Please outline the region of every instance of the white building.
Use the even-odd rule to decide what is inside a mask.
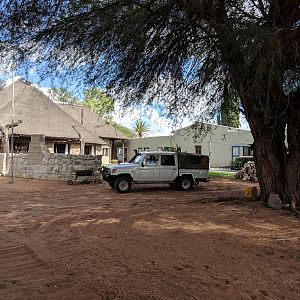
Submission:
[[[249,130],[234,128],[226,126],[218,125],[200,124],[202,125],[193,125],[174,131],[172,135],[168,136],[150,137],[130,139],[125,142],[127,154],[127,160],[134,156],[135,151],[154,150],[178,150],[184,152],[198,153],[210,156],[210,167],[225,167],[229,166],[232,160],[240,156],[251,156],[252,154],[250,147],[253,142],[253,138],[251,133]],[[119,157],[122,153],[121,146],[118,150]]]

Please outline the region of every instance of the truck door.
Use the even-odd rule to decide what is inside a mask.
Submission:
[[[159,181],[159,170],[158,161],[159,155],[155,154],[151,154],[150,153],[146,154],[145,158],[142,164],[138,168],[138,181],[141,182],[155,182]]]
[[[161,154],[160,163],[160,175],[159,173],[160,181],[162,181],[171,182],[175,180],[178,174],[177,163],[177,156],[174,154]]]

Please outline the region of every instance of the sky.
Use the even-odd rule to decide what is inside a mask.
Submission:
[[[115,110],[113,114],[112,113],[113,120],[120,124],[129,128],[133,128],[135,121],[141,119],[146,122],[150,130],[146,136],[163,136],[170,135],[172,131],[181,127],[183,127],[193,124],[190,120],[186,118],[180,120],[180,124],[174,124],[162,114],[162,109],[158,106],[149,106],[141,105],[137,107],[131,109],[127,111],[124,111],[122,104],[118,99],[115,99]],[[22,77],[28,80],[34,84],[47,95],[51,86],[59,87],[62,85],[56,79],[50,78],[46,80],[40,80],[34,69],[32,69],[27,73],[23,75],[21,71],[16,73],[15,80]],[[8,85],[12,82],[11,78],[11,74],[2,71],[0,74],[0,79],[5,80]],[[241,117],[241,128],[246,129],[250,129],[245,119]],[[72,90],[75,85],[74,83],[70,82],[68,90]]]

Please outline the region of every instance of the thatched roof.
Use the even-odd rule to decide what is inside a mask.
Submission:
[[[30,83],[22,79],[20,79],[15,82],[15,120],[22,120],[22,124],[14,128],[14,133],[20,135],[25,135],[40,134],[47,137],[74,140],[79,140],[78,134],[72,126],[74,126],[81,134],[85,143],[98,144],[105,144],[105,142],[100,138],[87,129],[71,117],[39,90]],[[12,85],[10,85],[0,92],[0,126],[5,126],[11,122],[12,114]]]
[[[81,123],[82,122],[85,127],[96,135],[103,138],[120,139],[128,139],[128,137],[124,134],[109,124],[103,119],[86,107],[84,106],[78,105],[62,104],[58,104],[60,108],[70,115],[73,118],[77,121]]]

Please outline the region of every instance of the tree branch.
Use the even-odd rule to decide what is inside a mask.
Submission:
[[[269,10],[268,18],[268,22],[270,25],[274,25],[280,27],[292,28],[295,23],[299,20],[299,10],[300,0],[275,0],[271,2]]]

